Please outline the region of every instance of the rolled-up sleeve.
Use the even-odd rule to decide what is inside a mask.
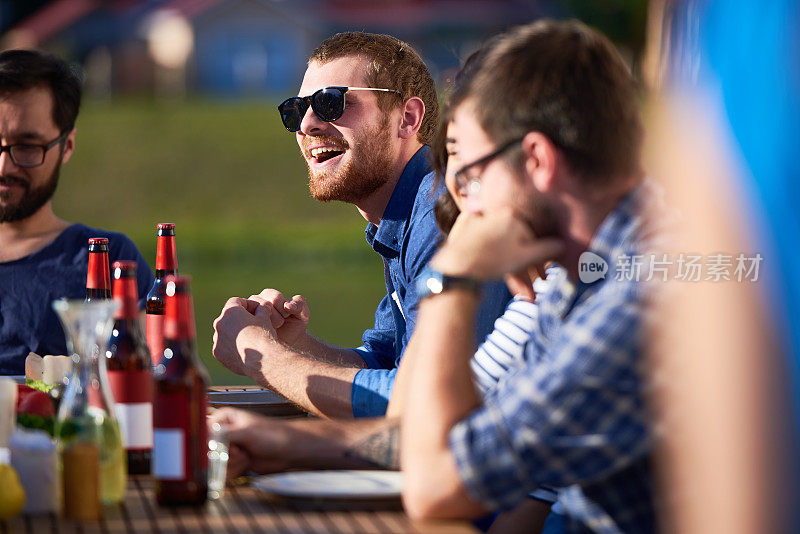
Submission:
[[[394,385],[397,369],[362,369],[356,373],[353,383],[351,397],[354,417],[379,417],[385,415]]]
[[[351,401],[354,417],[377,417],[385,414],[391,394],[396,373],[395,364],[396,358],[395,335],[395,326],[388,296],[382,299],[375,313],[375,322],[373,328],[366,330],[362,337],[363,345],[353,349],[364,361],[367,367],[357,372],[354,379],[351,392]]]

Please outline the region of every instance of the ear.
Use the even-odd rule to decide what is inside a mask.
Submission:
[[[533,131],[526,134],[522,141],[522,146],[524,157],[524,166],[526,174],[533,184],[535,188],[541,192],[547,192],[553,187],[559,162],[559,155],[557,149],[550,139],[542,133]]]
[[[415,137],[419,130],[425,113],[425,103],[418,97],[411,97],[405,101],[402,110],[402,115],[398,136],[403,139],[409,139]]]
[[[72,155],[74,151],[76,134],[76,128],[73,128],[66,138],[64,142],[64,147],[61,158],[61,163],[63,164],[68,162]]]

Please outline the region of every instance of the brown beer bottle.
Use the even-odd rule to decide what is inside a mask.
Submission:
[[[159,362],[164,348],[163,327],[165,308],[165,284],[164,280],[166,276],[177,274],[177,261],[175,241],[175,225],[171,223],[158,223],[157,228],[157,251],[155,277],[154,283],[147,296],[146,303],[146,329],[147,343],[150,350],[153,366]]]
[[[108,251],[108,238],[90,238],[88,241],[88,263],[86,289],[86,300],[87,302],[97,299],[104,300],[111,299],[111,288],[109,264]]]
[[[164,327],[165,345],[162,357],[154,369],[155,386],[153,472],[157,502],[161,505],[200,505],[207,500],[208,443],[206,420],[208,377],[207,372],[197,356],[195,344],[195,324],[189,276],[169,276],[165,278],[166,308]]]
[[[121,432],[122,444],[127,453],[128,474],[150,474],[153,442],[153,380],[150,355],[139,320],[137,277],[137,264],[133,261],[118,261],[113,263],[113,299],[120,304],[114,315],[115,321],[106,354],[107,373],[115,403],[115,409]]]

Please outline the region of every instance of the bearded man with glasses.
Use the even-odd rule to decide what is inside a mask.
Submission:
[[[70,159],[75,149],[76,135],[75,123],[80,105],[81,87],[79,78],[58,58],[27,50],[11,50],[0,53],[0,375],[23,374],[25,357],[32,351],[41,354],[66,354],[66,342],[60,323],[51,308],[52,301],[59,298],[84,298],[88,257],[87,241],[91,237],[109,238],[109,260],[134,260],[138,262],[138,282],[141,306],[152,282],[152,272],[132,241],[122,234],[90,228],[78,223],[72,224],[57,217],[52,208],[51,199],[57,187],[61,165]]]
[[[414,282],[434,253],[440,238],[433,210],[435,199],[445,190],[441,184],[435,189],[427,149],[438,122],[438,102],[433,81],[421,57],[406,43],[387,35],[354,32],[338,34],[326,40],[312,53],[298,96],[288,98],[277,107],[286,130],[294,133],[308,169],[310,194],[319,201],[341,201],[354,204],[367,222],[366,240],[383,260],[387,294],[376,309],[374,326],[363,333],[361,346],[355,349],[332,346],[306,333],[310,309],[302,295],[286,296],[276,289],[266,289],[248,299],[230,298],[215,322],[214,355],[226,368],[273,388],[312,413],[333,417],[383,416],[393,387],[396,369],[414,329],[419,298]],[[500,283],[486,284],[485,295],[476,324],[478,339],[483,339],[511,296]]]

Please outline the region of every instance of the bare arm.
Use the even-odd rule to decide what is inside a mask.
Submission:
[[[472,383],[468,362],[472,354],[474,315],[477,308],[478,296],[463,290],[453,290],[452,292],[428,299],[420,305],[418,325],[414,335],[418,340],[418,346],[425,346],[425,358],[413,358],[413,377],[409,384],[402,416],[401,461],[405,474],[404,502],[410,516],[420,518],[447,517],[473,517],[486,513],[480,504],[468,495],[459,475],[455,461],[448,444],[449,431],[454,424],[479,405],[478,395]]]
[[[409,514],[416,518],[473,517],[486,513],[484,507],[468,493],[459,473],[448,439],[451,428],[482,403],[473,383],[469,363],[474,351],[474,319],[479,301],[478,293],[463,289],[454,289],[423,301],[420,305],[413,352],[405,354],[403,364],[409,366],[402,409],[401,463],[405,473],[404,503]],[[560,248],[560,243],[535,240],[526,225],[510,211],[491,216],[460,216],[447,241],[431,262],[433,266],[446,274],[468,276],[478,279],[490,279],[514,272],[553,256]],[[420,357],[421,350],[424,346],[424,357]]]
[[[249,469],[259,473],[277,472],[292,469],[354,469],[379,468],[396,469],[399,429],[399,421],[384,418],[362,419],[355,421],[312,420],[308,419],[290,420],[270,419],[247,412],[230,408],[224,408],[214,412],[209,418],[226,426],[232,449],[238,451],[237,458],[231,457],[232,465],[236,466],[230,477],[234,478]]]
[[[214,356],[230,370],[249,377],[259,384],[273,389],[310,412],[319,415],[329,417],[352,417],[351,393],[353,378],[364,363],[354,351],[329,346],[303,332],[294,339],[294,347],[280,340],[274,324],[283,324],[281,316],[270,303],[259,303],[252,300],[233,298],[227,302],[220,315],[214,322]]]

